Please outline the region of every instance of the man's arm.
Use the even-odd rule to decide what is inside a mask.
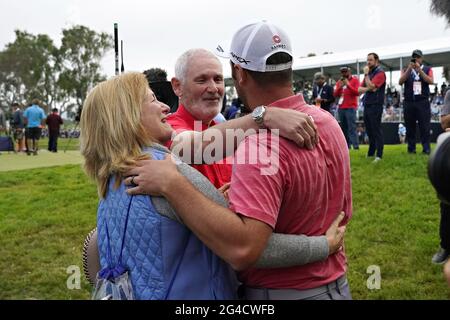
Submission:
[[[335,100],[335,98],[333,94],[333,87],[329,86],[330,88],[330,90],[324,102],[332,104]]]
[[[335,253],[342,244],[345,231],[339,225],[345,215],[340,215],[329,229],[325,235],[321,236],[310,237],[303,235],[293,235],[272,233],[264,250],[255,265],[258,268],[283,268],[303,265],[324,260],[330,255]],[[185,163],[179,163],[177,166],[178,171],[190,181],[198,191],[205,195],[209,199],[223,207],[227,207],[227,203],[221,192],[220,192],[200,173]],[[171,219],[183,222],[173,208],[164,197],[152,197],[153,204],[159,213]]]
[[[365,83],[365,87],[361,87],[357,90],[360,94],[370,92],[375,92],[385,83],[386,79],[385,73],[383,72],[382,72],[378,74],[371,80],[368,74],[365,74],[364,83]]]
[[[149,160],[143,162],[147,168],[144,174],[137,168],[130,171],[130,175],[140,175],[133,179],[138,186],[127,191],[131,194],[138,194],[145,193],[155,196],[164,196],[172,206],[188,228],[192,230],[202,242],[227,262],[236,270],[245,270],[254,264],[258,259],[263,251],[272,232],[272,227],[260,221],[239,216],[230,210],[215,203],[196,190],[190,182],[178,172],[171,157],[165,160],[161,161]],[[143,193],[140,186],[143,181],[158,181],[158,183],[148,183]]]
[[[236,270],[245,270],[251,266],[256,262],[266,246],[269,238],[272,233],[271,227],[264,223],[256,220],[239,216],[230,210],[219,205],[209,200],[202,194],[196,191],[194,187],[183,177],[175,170],[171,170],[172,174],[166,175],[166,183],[160,185],[162,194],[171,204],[187,226],[198,236],[201,241],[226,261]]]
[[[336,87],[333,94],[335,98],[336,97],[340,97],[342,94],[343,90],[343,86],[341,85],[341,81],[338,81],[336,85]]]
[[[218,161],[232,155],[241,142],[248,136],[254,134],[260,129],[250,114],[243,117],[222,123],[206,130],[202,132],[186,131],[178,135],[174,138],[170,149],[186,163],[210,163]],[[264,126],[270,129],[278,129],[281,136],[293,141],[301,147],[305,146],[311,150],[318,142],[319,138],[316,127],[311,117],[306,114],[291,110],[272,107],[268,107],[264,119]],[[204,152],[207,147],[212,148],[214,146],[220,146],[213,155],[213,161],[204,158]]]
[[[399,85],[403,85],[411,75],[411,74],[413,67],[413,66],[415,64],[411,63],[410,64],[406,70],[404,68],[403,71],[399,80]]]
[[[350,81],[348,81],[347,87],[352,94],[355,95],[359,95],[358,88],[359,90],[359,80],[358,80],[355,78],[354,78]]]
[[[418,72],[421,78],[428,84],[434,84],[434,78],[432,69],[430,67],[429,74],[426,74],[423,70],[422,68],[418,68]]]

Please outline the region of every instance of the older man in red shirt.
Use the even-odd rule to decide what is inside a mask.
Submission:
[[[176,95],[179,97],[180,103],[179,107],[176,112],[170,115],[167,119],[170,124],[178,134],[184,131],[203,131],[215,125],[214,119],[220,112],[225,89],[222,68],[219,60],[209,51],[202,49],[191,49],[183,54],[177,61],[175,68],[175,78],[172,79],[172,86]],[[193,163],[192,166],[208,178],[215,187],[219,188],[231,181],[232,160],[226,159],[220,162],[209,164]]]
[[[346,66],[340,68],[342,77],[337,83],[333,96],[339,99],[338,105],[339,105],[338,113],[344,135],[349,149],[353,146],[354,150],[359,150],[359,144],[356,129],[356,111],[358,107],[358,100],[359,94],[358,90],[359,86],[359,82],[358,78],[352,75],[350,67]]]

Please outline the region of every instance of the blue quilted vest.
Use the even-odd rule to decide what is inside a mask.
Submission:
[[[123,250],[122,262],[129,271],[135,299],[152,300],[229,300],[236,299],[236,280],[234,272],[227,264],[211,251],[184,225],[160,215],[155,209],[149,196],[135,196],[132,200],[128,223]],[[123,183],[114,191],[114,179],[111,179],[106,199],[100,201],[97,214],[98,240],[101,268],[105,268],[108,264],[107,259],[107,235],[105,221],[107,221],[111,246],[112,261],[117,262],[119,257],[126,217],[130,196],[126,194],[126,188]],[[153,148],[144,150],[151,155],[154,160],[162,160],[167,155],[163,151]]]

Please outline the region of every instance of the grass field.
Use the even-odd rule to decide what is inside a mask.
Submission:
[[[407,155],[404,146],[386,146],[385,159],[374,165],[365,156],[366,148],[351,152],[353,184],[354,216],[347,230],[346,248],[349,259],[349,280],[354,299],[450,299],[450,292],[443,279],[441,266],[432,265],[429,261],[439,245],[438,233],[439,209],[435,193],[429,183],[426,174],[427,157],[420,155]],[[0,172],[0,191],[2,195],[0,205],[0,299],[89,299],[90,287],[82,276],[80,290],[69,290],[66,283],[69,276],[66,269],[70,266],[78,266],[81,270],[81,248],[85,236],[95,225],[97,200],[96,187],[84,176],[80,164],[15,171]],[[370,275],[366,270],[371,266],[378,266],[381,271],[381,290],[368,290],[366,283]],[[0,158],[2,166],[5,158]]]

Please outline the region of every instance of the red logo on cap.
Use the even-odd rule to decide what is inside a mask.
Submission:
[[[273,37],[273,41],[278,44],[279,43],[281,43],[281,39],[278,35],[274,35]]]

